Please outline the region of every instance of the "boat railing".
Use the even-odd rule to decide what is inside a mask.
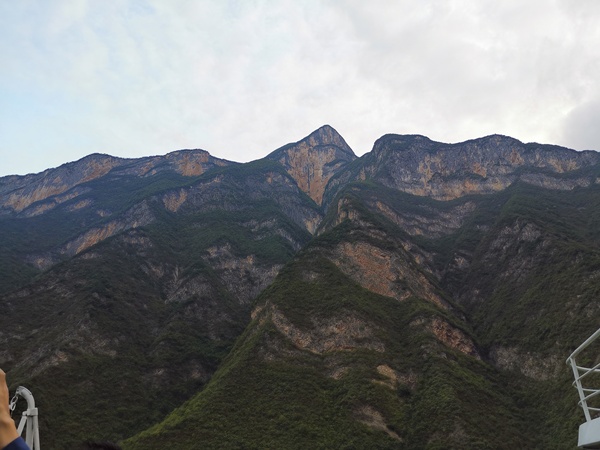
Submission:
[[[586,356],[581,354],[593,343],[600,337],[600,329],[598,329],[569,356],[566,361],[568,365],[572,368],[574,379],[573,386],[577,389],[579,397],[579,405],[583,410],[586,421],[580,426],[579,433],[579,441],[578,445],[583,448],[600,448],[600,417],[596,417],[600,411],[600,377],[595,374],[600,374],[600,363],[593,363],[590,368],[576,362],[578,358],[582,359]],[[597,361],[598,352],[594,355],[587,354],[586,361]],[[590,360],[589,356],[595,357]]]

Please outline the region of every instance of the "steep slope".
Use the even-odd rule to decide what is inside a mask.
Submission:
[[[571,375],[564,364],[565,357],[598,327],[597,313],[599,306],[597,273],[599,265],[598,214],[599,190],[597,185],[573,190],[549,190],[520,182],[496,194],[462,197],[449,202],[414,196],[372,183],[350,184],[330,209],[338,215],[330,214],[324,225],[325,230],[345,217],[355,217],[360,207],[375,215],[384,216],[390,225],[402,228],[418,251],[419,267],[427,267],[449,302],[460,308],[476,337],[482,357],[498,370],[510,374],[502,391],[516,393],[514,398],[528,414],[527,420],[538,448],[573,448],[578,424],[582,416],[576,407],[577,399],[571,385]],[[599,166],[589,167],[589,172],[599,174]]]
[[[366,216],[355,215],[315,241],[298,255],[258,299],[251,324],[206,389],[173,413],[162,423],[124,443],[125,449],[178,448],[426,448],[520,448],[530,445],[520,425],[516,404],[496,387],[504,382],[502,375],[481,360],[468,328],[457,315],[418,294],[424,289],[410,281],[428,277],[418,269],[406,267],[407,261],[412,260],[401,240],[384,225]],[[407,269],[398,282],[406,281],[403,295],[381,295],[366,289],[348,277],[353,271],[350,265],[363,263],[361,254],[346,253],[340,258],[345,248],[365,243],[383,257],[398,258],[397,266]]]
[[[329,209],[320,229],[320,237],[294,259],[258,300],[253,321],[207,389],[153,428],[126,442],[126,448],[158,448],[170,441],[181,448],[484,448],[573,448],[579,415],[563,358],[598,326],[594,312],[598,309],[596,272],[598,265],[598,167],[596,153],[576,154],[563,148],[526,146],[506,138],[493,137],[463,146],[439,148],[432,143],[427,151],[380,148],[381,166],[374,167],[372,154],[350,163],[331,179]],[[413,164],[421,168],[435,150],[439,163],[425,192],[420,173],[409,172],[415,180],[403,182],[394,176]],[[501,163],[507,142],[524,152],[529,162]],[[473,161],[483,161],[485,173],[469,193],[463,189],[472,173]],[[453,170],[440,175],[441,164],[454,164]],[[490,179],[501,180],[502,187],[496,187]],[[462,159],[452,162],[458,148]]]
[[[571,375],[564,365],[565,356],[598,328],[598,312],[600,307],[598,273],[600,266],[600,249],[598,237],[598,218],[600,191],[597,186],[565,192],[547,191],[524,185],[518,185],[509,190],[510,196],[504,204],[495,221],[467,259],[469,268],[460,270],[450,263],[446,276],[459,302],[463,305],[489,359],[496,367],[525,377],[528,388],[524,397],[540,417],[538,441],[543,448],[568,448],[574,445],[577,423],[582,420],[571,385]]]

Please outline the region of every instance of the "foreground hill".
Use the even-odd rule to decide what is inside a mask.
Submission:
[[[251,323],[207,388],[168,417],[165,421],[125,443],[125,448],[301,448],[414,448],[425,442],[440,447],[493,448],[529,445],[517,406],[506,390],[497,388],[507,384],[502,375],[483,361],[468,326],[452,310],[428,273],[415,264],[404,239],[391,235],[384,225],[363,217],[356,217],[317,239],[282,270],[276,280],[258,299]],[[397,285],[388,276],[403,273],[405,282]]]
[[[32,388],[43,410],[43,439],[50,448],[69,448],[86,438],[124,440],[124,448],[574,448],[579,413],[564,358],[597,327],[600,251],[600,158],[596,152],[580,152],[493,136],[452,145],[434,142],[422,136],[385,135],[370,152],[358,159],[337,132],[327,125],[301,141],[281,147],[262,160],[246,164],[230,163],[193,150],[130,161],[97,154],[38,175],[0,178],[0,230],[6,238],[1,243],[0,362],[14,382]]]

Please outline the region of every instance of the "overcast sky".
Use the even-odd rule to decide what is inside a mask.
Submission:
[[[553,143],[577,149],[600,149],[600,0],[587,0],[219,0],[0,0],[0,175],[33,173],[98,152],[124,157],[164,154],[182,148],[203,148],[218,157],[243,162],[260,158],[282,145],[300,139],[325,123],[335,127],[358,155],[370,151],[375,140],[385,133],[423,134],[437,141],[456,142],[495,133],[509,135],[525,142]]]

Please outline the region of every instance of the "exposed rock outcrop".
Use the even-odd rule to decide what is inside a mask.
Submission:
[[[299,187],[313,199],[317,204],[322,205],[323,195],[327,184],[333,175],[349,162],[353,161],[356,157],[353,152],[340,135],[331,126],[324,126],[311,134],[306,138],[294,144],[290,144],[270,154],[268,158],[279,161],[296,181]]]
[[[461,330],[451,325],[447,322],[439,318],[435,318],[430,322],[428,327],[439,341],[450,348],[457,350],[467,355],[472,356],[478,359],[481,359],[473,340],[469,337]]]
[[[504,370],[518,372],[529,378],[539,381],[543,381],[556,378],[564,368],[564,363],[562,359],[555,356],[544,356],[538,353],[520,350],[519,348],[513,347],[494,346],[490,352],[490,358],[495,365]]]
[[[373,429],[384,432],[397,441],[402,441],[401,437],[395,432],[389,428],[383,415],[374,408],[368,405],[364,405],[354,411],[357,420]]]
[[[364,287],[376,293],[394,298],[401,301],[413,295],[427,300],[444,309],[448,308],[447,303],[437,294],[434,286],[424,275],[411,264],[410,258],[402,248],[394,252],[384,250],[365,241],[352,243],[344,242],[339,244],[333,252],[332,257],[333,261],[343,273]]]
[[[252,300],[266,287],[272,282],[283,265],[277,264],[268,265],[259,263],[254,255],[249,255],[245,257],[236,256],[229,245],[220,247],[215,246],[207,249],[207,254],[204,259],[238,300],[243,303],[248,303]]]
[[[385,348],[383,344],[374,337],[374,327],[364,320],[354,316],[336,317],[328,319],[314,319],[312,328],[308,330],[301,329],[289,321],[282,312],[274,307],[270,307],[271,321],[282,334],[292,341],[297,348],[318,354],[322,354],[327,352],[346,351],[362,348],[383,352]]]
[[[445,211],[431,207],[424,209],[425,214],[418,214],[414,212],[402,211],[397,211],[378,199],[369,205],[374,209],[379,212],[392,221],[409,234],[413,236],[422,236],[430,238],[436,238],[456,232],[464,223],[465,219],[475,210],[476,206],[473,202],[466,202]]]
[[[127,161],[122,159],[106,155],[95,154],[87,156],[76,162],[65,164],[55,169],[49,169],[41,173],[22,176],[11,176],[0,179],[0,207],[13,212],[20,212],[34,203],[66,192],[76,186],[101,177],[105,175],[111,170]],[[57,198],[54,202],[61,203],[61,199]]]
[[[129,209],[121,216],[102,225],[90,229],[68,242],[55,251],[41,255],[28,255],[28,261],[40,269],[46,269],[54,264],[65,256],[73,256],[77,255],[98,243],[121,232],[137,228],[149,224],[154,220],[154,215],[145,201]]]

